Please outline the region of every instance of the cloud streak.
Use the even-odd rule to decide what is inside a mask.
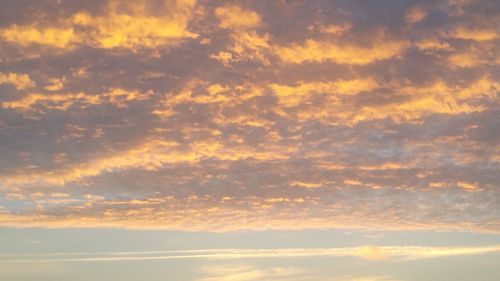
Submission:
[[[58,262],[97,262],[120,261],[140,261],[163,260],[188,259],[213,259],[217,260],[236,259],[285,258],[322,257],[355,257],[372,260],[390,259],[407,260],[412,260],[434,258],[450,256],[473,255],[479,255],[500,252],[500,246],[462,247],[433,247],[411,246],[364,246],[360,247],[332,248],[314,248],[310,249],[306,248],[292,249],[214,249],[179,251],[129,252],[89,253],[83,253],[83,255],[96,255],[88,257],[52,257],[48,258],[39,256],[35,259],[30,258],[30,254],[24,254],[23,259],[16,259],[9,256],[0,262],[7,263]],[[55,254],[57,255],[66,256],[66,254]]]

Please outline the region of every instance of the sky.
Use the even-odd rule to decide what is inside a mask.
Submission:
[[[261,281],[272,280],[357,281],[464,280],[495,281],[500,275],[500,4],[494,0],[279,0],[273,1],[119,0],[0,0],[0,280],[127,280]]]

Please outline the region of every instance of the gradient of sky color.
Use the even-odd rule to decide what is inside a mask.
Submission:
[[[500,273],[500,2],[492,0],[431,0],[239,1],[153,0],[122,1],[58,0],[0,0],[0,280],[167,280],[273,280],[366,281],[445,280],[496,280]]]

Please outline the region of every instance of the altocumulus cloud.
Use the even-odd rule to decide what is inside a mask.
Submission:
[[[395,5],[370,1],[317,2],[302,1],[250,2],[175,0],[109,1],[26,1],[24,5],[3,2],[0,37],[0,225],[22,227],[104,227],[222,231],[241,230],[327,228],[395,230],[452,230],[499,233],[500,229],[499,125],[499,6],[492,1],[409,1]],[[409,256],[396,249],[364,248],[372,257]],[[219,255],[272,255],[268,251],[224,253],[207,253],[211,259]],[[268,274],[281,274],[279,269],[269,269]],[[428,250],[439,255],[448,250]],[[279,250],[278,255],[293,255]]]

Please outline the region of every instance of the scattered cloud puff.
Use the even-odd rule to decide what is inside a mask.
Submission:
[[[418,6],[414,6],[408,10],[405,17],[406,21],[410,24],[414,24],[424,20],[427,15],[427,14],[424,8]]]
[[[30,79],[29,75],[25,74],[11,73],[0,73],[0,84],[9,84],[13,85],[16,89],[21,90],[28,88],[31,88],[35,86],[35,83]]]
[[[234,4],[227,4],[227,5],[219,7],[215,9],[215,14],[220,21],[219,26],[222,28],[242,29],[255,27],[260,24],[261,20],[260,16],[252,10],[248,10]]]
[[[109,1],[82,3],[63,1],[27,1],[25,6],[10,2],[3,7],[11,15],[1,20],[0,31],[0,226],[78,227],[121,227],[128,228],[224,231],[238,230],[327,228],[401,230],[455,230],[499,233],[500,229],[499,155],[499,27],[498,8],[489,1],[450,1],[439,3],[415,1],[393,5],[370,1],[334,3],[322,1],[241,3],[232,1],[213,2],[184,0]],[[378,247],[357,248],[358,254],[375,260],[391,256]],[[280,274],[279,269],[245,270],[241,274]]]

